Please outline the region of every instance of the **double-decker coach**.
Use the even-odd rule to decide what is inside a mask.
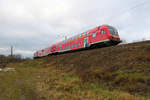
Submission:
[[[111,45],[116,45],[121,42],[120,39],[119,34],[118,36],[118,31],[113,27],[109,25],[103,25],[98,27],[97,27],[88,31],[81,33],[69,38],[55,44],[54,44],[51,46],[45,49],[40,50],[34,53],[34,58],[36,58],[46,56],[52,54],[65,52],[70,51],[78,50],[92,47],[93,46],[97,46],[102,44],[106,44],[110,46]]]

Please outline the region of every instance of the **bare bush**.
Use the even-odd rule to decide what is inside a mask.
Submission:
[[[20,62],[24,61],[24,60],[20,54],[16,54],[18,55],[8,56],[0,55],[0,68],[2,68],[6,67],[7,64],[12,63]]]

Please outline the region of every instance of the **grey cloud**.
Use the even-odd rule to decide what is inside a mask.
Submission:
[[[66,36],[71,36],[78,33],[82,32],[103,24],[109,24],[116,27],[118,30],[121,38],[126,40],[129,42],[140,39],[145,38],[150,39],[149,29],[150,23],[149,15],[150,4],[149,0],[137,1],[139,0],[104,0],[47,0],[1,0],[0,3],[0,48],[8,48],[12,45],[14,45],[17,52],[21,53],[25,56],[32,56],[31,52],[44,48],[63,39]],[[4,51],[4,49],[0,49],[0,53],[9,54],[8,50]]]

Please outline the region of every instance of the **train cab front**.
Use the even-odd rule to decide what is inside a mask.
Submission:
[[[115,28],[111,26],[107,26],[108,28],[110,39],[113,43],[117,44],[123,41],[120,40],[120,39],[117,29],[115,29]]]

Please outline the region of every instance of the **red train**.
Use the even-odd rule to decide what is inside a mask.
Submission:
[[[117,31],[114,27],[107,25],[103,25],[98,27],[97,27],[88,31],[82,33],[69,38],[58,43],[54,44],[51,46],[42,50],[36,51],[34,54],[34,58],[37,58],[53,54],[59,53],[63,53],[65,52],[78,50],[88,48],[95,46],[102,45],[102,44],[105,45],[116,45],[121,42],[120,38]]]

